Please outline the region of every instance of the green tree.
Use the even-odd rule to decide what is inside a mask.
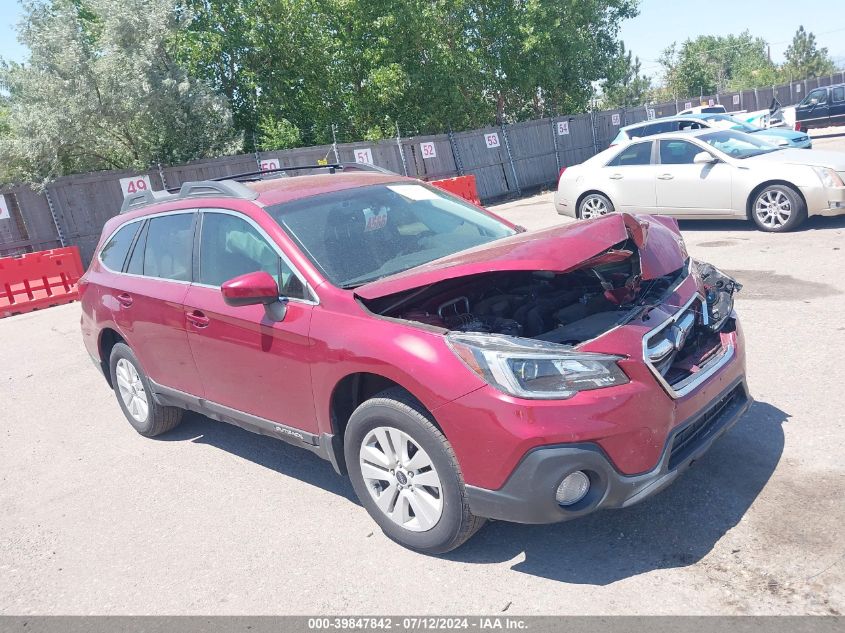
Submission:
[[[817,48],[815,36],[812,32],[805,31],[804,26],[799,26],[785,54],[786,62],[784,69],[790,79],[802,79],[816,77],[833,73],[836,69],[833,61],[829,55],[827,47]]]
[[[618,53],[617,38],[620,21],[636,13],[636,0],[579,0],[571,3],[548,0],[195,0],[186,0],[194,15],[189,26],[178,38],[179,60],[229,98],[237,127],[244,130],[248,146],[261,120],[287,120],[300,131],[303,144],[330,142],[332,125],[337,124],[339,140],[392,137],[398,124],[403,134],[439,132],[449,128],[460,129],[584,109],[592,94],[592,83],[607,77]]]
[[[659,60],[664,70],[663,88],[675,98],[704,95],[773,84],[778,76],[777,68],[768,57],[768,47],[764,40],[746,31],[738,35],[716,36],[708,35],[686,40],[679,48],[674,43],[665,49]]]
[[[641,73],[641,63],[638,57],[633,57],[631,51],[626,51],[624,42],[620,42],[618,55],[607,78],[602,83],[602,108],[615,108],[633,106],[644,104],[648,100],[651,90],[651,78]]]
[[[184,17],[170,0],[34,0],[24,4],[24,17],[19,28],[20,39],[32,52],[26,64],[3,64],[0,70],[0,84],[8,93],[8,135],[0,139],[0,151],[14,177],[23,180],[40,181],[75,172],[116,168],[145,168],[154,162],[173,163],[234,151],[241,145],[226,100],[186,73],[168,51]]]

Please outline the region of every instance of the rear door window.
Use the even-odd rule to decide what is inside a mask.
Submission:
[[[149,220],[144,251],[143,272],[144,276],[187,282],[191,281],[192,253],[194,226],[194,213],[180,213],[155,217]]]
[[[608,163],[607,167],[615,167],[641,165],[648,165],[651,163],[652,141],[634,143],[623,150],[612,160]]]
[[[139,222],[133,222],[120,228],[103,247],[100,252],[100,261],[109,269],[116,272],[121,272],[123,268],[125,260],[134,237],[141,223]]]
[[[832,102],[840,102],[845,101],[845,86],[839,86],[832,89],[831,92]]]

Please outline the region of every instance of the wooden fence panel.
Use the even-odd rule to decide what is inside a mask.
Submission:
[[[506,152],[504,139],[500,128],[491,127],[467,132],[462,132],[454,135],[454,141],[462,162],[464,174],[475,174],[479,196],[484,200],[496,199],[517,191]],[[492,140],[493,134],[498,140],[498,147],[488,147],[485,140],[489,135]]]
[[[554,130],[550,119],[542,119],[535,121],[525,122],[507,126],[506,131],[511,150],[514,165],[520,187],[530,189],[556,182],[559,172],[555,155],[555,145]]]
[[[428,180],[447,178],[459,175],[459,169],[448,134],[413,137],[402,141],[410,176]],[[424,152],[424,146],[429,147],[433,146],[433,156],[431,148]]]
[[[36,191],[27,185],[6,186],[0,190],[9,211],[9,218],[0,219],[0,256],[8,256],[60,247],[61,244],[44,194]]]

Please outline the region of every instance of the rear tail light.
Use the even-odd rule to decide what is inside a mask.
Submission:
[[[564,166],[560,168],[559,175],[559,183],[564,173],[567,168],[568,167]]]
[[[800,132],[802,132],[803,131],[799,122],[796,121],[794,124],[794,130]]]

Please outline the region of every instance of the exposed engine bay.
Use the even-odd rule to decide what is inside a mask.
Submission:
[[[632,240],[627,240],[586,261],[577,269],[563,273],[548,271],[499,271],[452,279],[367,302],[369,308],[380,315],[418,322],[458,332],[492,333],[529,338],[553,343],[573,345],[589,340],[629,320],[645,306],[655,304],[689,273],[690,259],[681,268],[662,277],[645,281],[641,277],[637,249]]]

